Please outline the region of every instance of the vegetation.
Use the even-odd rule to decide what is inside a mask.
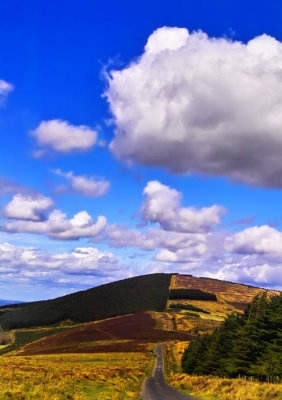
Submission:
[[[145,310],[158,311],[163,311],[166,307],[171,278],[171,274],[152,274],[123,280],[65,296],[52,300],[24,304],[20,306],[0,309],[6,312],[0,316],[0,324],[3,330],[7,330],[54,324],[69,319],[75,322],[84,322],[100,320],[111,317],[133,313]]]
[[[261,380],[266,380],[274,382],[279,381],[282,376],[282,294],[268,299],[265,291],[264,293],[257,295],[247,308],[243,315],[235,314],[230,315],[212,334],[199,337],[190,343],[183,356],[182,363],[183,371],[190,374],[203,375],[213,375],[225,377],[251,376]]]
[[[0,400],[84,400],[100,399],[109,400],[139,399],[139,394],[142,382],[151,371],[153,360],[152,353],[107,353],[103,354],[57,355],[25,357],[1,357],[0,372]]]
[[[4,348],[0,349],[0,355],[2,355],[14,350],[15,350],[27,344],[40,339],[48,336],[53,335],[56,333],[64,331],[70,327],[52,327],[50,328],[28,329],[17,330],[13,332],[13,336],[14,340],[6,346]]]
[[[282,384],[274,384],[255,381],[251,378],[247,379],[230,379],[211,376],[200,376],[184,374],[181,370],[181,358],[187,344],[184,343],[168,344],[165,349],[165,365],[166,379],[168,383],[180,391],[193,396],[199,397],[204,400],[280,400],[282,397]]]
[[[142,312],[137,314],[123,316],[92,323],[82,325],[33,342],[18,350],[17,354],[24,355],[58,354],[75,353],[94,353],[117,352],[141,352],[148,353],[152,343],[174,340],[187,340],[192,336],[186,333],[163,331],[156,328],[157,323],[148,312]]]
[[[210,314],[210,312],[204,310],[198,307],[188,304],[182,304],[176,303],[178,304],[171,304],[169,307],[169,308],[174,309],[187,310],[192,311],[199,312],[207,314]]]
[[[184,299],[193,300],[199,300],[214,301],[218,300],[215,294],[207,292],[197,289],[171,289],[169,293],[169,299],[172,300]]]

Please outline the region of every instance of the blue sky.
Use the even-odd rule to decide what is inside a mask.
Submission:
[[[0,161],[0,298],[31,300],[53,297],[129,276],[153,272],[182,272],[268,287],[281,288],[282,242],[281,190],[282,186],[282,99],[281,95],[282,35],[282,5],[277,1],[261,2],[247,1],[147,1],[137,2],[59,1],[12,1],[1,6],[0,111],[1,156]]]

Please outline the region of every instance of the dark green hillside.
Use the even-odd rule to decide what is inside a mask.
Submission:
[[[212,375],[229,377],[248,376],[253,376],[262,380],[269,379],[274,382],[282,378],[282,294],[268,299],[266,292],[256,296],[243,315],[235,314],[228,316],[221,326],[216,329],[211,335],[206,335],[191,342],[184,354],[182,361],[182,365],[184,372],[200,375]]]
[[[0,308],[0,312],[6,311],[0,317],[0,324],[3,330],[8,330],[18,328],[24,328],[48,325],[69,319],[75,322],[84,322],[100,320],[107,318],[146,310],[161,311],[165,309],[169,291],[169,287],[171,279],[171,274],[151,274],[119,281],[99,286],[94,288],[64,296],[56,299],[25,304],[20,307]]]

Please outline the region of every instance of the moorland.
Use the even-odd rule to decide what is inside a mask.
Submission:
[[[154,364],[153,349],[156,343],[166,343],[165,352],[167,381],[179,389],[209,399],[226,400],[248,399],[248,393],[252,393],[252,400],[278,399],[282,392],[282,386],[278,377],[275,382],[261,382],[261,376],[245,372],[230,374],[207,370],[199,371],[189,369],[193,361],[190,356],[189,367],[185,368],[185,359],[193,347],[199,347],[208,340],[211,344],[206,354],[199,352],[198,358],[212,360],[218,358],[219,350],[214,343],[222,343],[226,354],[232,347],[228,327],[233,320],[240,321],[235,336],[240,336],[242,330],[246,330],[246,337],[251,337],[246,329],[246,315],[252,310],[253,335],[257,334],[255,322],[259,315],[265,317],[267,307],[280,292],[206,278],[196,278],[189,275],[167,274],[152,274],[119,281],[51,300],[11,305],[0,306],[0,355],[0,400],[14,399],[23,400],[43,399],[64,400],[82,400],[97,398],[105,400],[139,399],[142,382],[150,374]],[[279,355],[280,337],[273,339],[273,345],[269,350]],[[264,299],[257,301],[260,311],[249,305],[255,299]],[[264,322],[263,331],[274,322]],[[282,315],[279,306],[274,314]],[[263,346],[261,341],[258,346]]]

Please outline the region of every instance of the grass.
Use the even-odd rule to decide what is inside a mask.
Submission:
[[[77,353],[136,352],[142,352],[147,353],[152,343],[163,342],[174,340],[188,340],[192,336],[186,333],[165,331],[156,329],[157,323],[152,317],[150,313],[141,312],[139,313],[113,318],[102,321],[81,325],[63,332],[60,332],[33,342],[19,349],[17,354],[26,356],[35,355],[54,354]]]
[[[68,327],[59,326],[57,327],[46,328],[46,327],[34,329],[24,329],[12,331],[11,337],[13,337],[13,341],[9,344],[5,346],[0,346],[0,355],[4,354],[17,349],[27,344],[40,339],[54,334],[60,332],[70,329],[69,325]]]
[[[102,400],[122,400],[126,399],[139,400],[141,387],[144,378],[151,373],[153,361],[152,353],[104,353],[102,354],[79,354],[32,356],[28,357],[2,356],[0,364],[0,400],[50,400],[92,400],[98,398]]]
[[[193,376],[181,373],[181,358],[184,350],[187,344],[178,342],[180,343],[166,345],[165,353],[165,367],[166,379],[169,384],[182,392],[195,396],[204,400],[282,400],[282,384],[272,384],[253,381],[248,381],[241,379],[228,379],[209,376]]]
[[[213,293],[217,296],[217,302],[209,302],[196,300],[180,301],[181,304],[189,304],[204,309],[204,310],[222,317],[225,317],[232,312],[242,312],[245,308],[247,304],[251,302],[254,296],[265,291],[263,289],[245,285],[207,278],[198,278],[190,276],[180,275],[173,275],[171,281],[170,290],[189,289],[200,290]],[[267,290],[268,295],[270,296],[279,294],[279,291]],[[170,300],[167,305],[173,304]]]

